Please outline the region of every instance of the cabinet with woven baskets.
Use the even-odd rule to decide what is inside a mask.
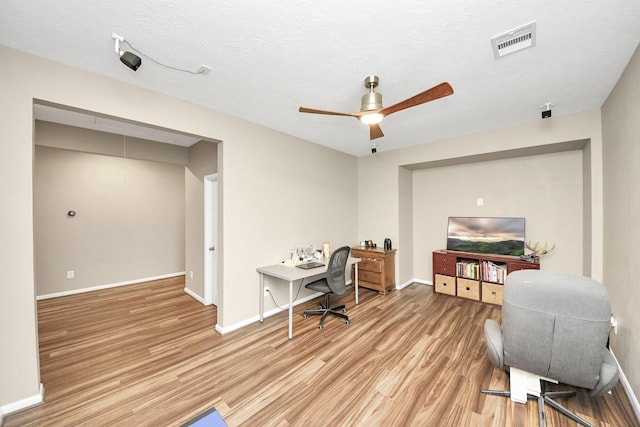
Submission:
[[[508,274],[514,271],[526,269],[540,269],[540,263],[523,261],[514,256],[509,256],[471,253],[442,250],[437,250],[432,253],[433,287],[434,293],[458,297],[496,305],[502,305],[503,288],[504,280]]]

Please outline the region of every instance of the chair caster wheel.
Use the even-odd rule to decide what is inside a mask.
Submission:
[[[307,314],[303,314],[303,318],[306,319],[307,318]]]
[[[346,313],[347,311],[347,310],[345,307],[343,310],[343,313]]]
[[[319,329],[322,330],[323,330],[324,326],[323,328],[323,325],[319,325]]]
[[[344,322],[348,325],[351,323],[349,322],[351,321],[347,320]]]

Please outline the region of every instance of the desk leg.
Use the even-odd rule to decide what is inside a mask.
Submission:
[[[260,308],[260,312],[259,321],[262,323],[264,320],[264,274],[260,272],[260,305],[259,303]]]
[[[355,263],[355,275],[354,273],[355,281],[355,303],[358,304],[359,304],[358,295],[358,263]]]
[[[292,340],[292,329],[293,307],[293,281],[289,281],[289,310],[288,331],[288,338]]]

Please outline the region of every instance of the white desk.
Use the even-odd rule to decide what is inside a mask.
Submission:
[[[265,275],[288,281],[289,285],[289,302],[288,309],[289,313],[288,326],[288,338],[292,339],[293,298],[293,282],[306,278],[326,273],[328,260],[325,260],[325,266],[306,270],[301,268],[286,266],[282,263],[269,266],[261,267],[257,268],[257,272],[260,273],[260,322],[264,322],[264,277]],[[354,286],[355,290],[355,301],[358,305],[358,268],[359,258],[348,257],[347,264],[355,266],[355,282]]]

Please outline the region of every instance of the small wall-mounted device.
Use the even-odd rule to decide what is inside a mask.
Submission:
[[[541,113],[541,117],[542,119],[549,118],[552,116],[552,112],[551,108],[554,104],[550,102],[548,102],[541,106],[542,109],[543,107],[543,111]]]
[[[68,211],[67,215],[70,217],[75,217],[76,215],[76,211],[72,210]]]
[[[141,58],[138,56],[128,51],[124,51],[120,57],[121,62],[131,69],[135,71],[139,68],[142,63]]]
[[[122,63],[134,71],[138,69],[142,63],[141,58],[133,53],[128,51],[124,51],[120,50],[120,43],[125,41],[124,37],[118,35],[112,32],[112,37],[115,42],[115,51],[119,56]]]
[[[371,149],[371,153],[374,154],[377,152],[377,146],[374,144],[372,144]]]

